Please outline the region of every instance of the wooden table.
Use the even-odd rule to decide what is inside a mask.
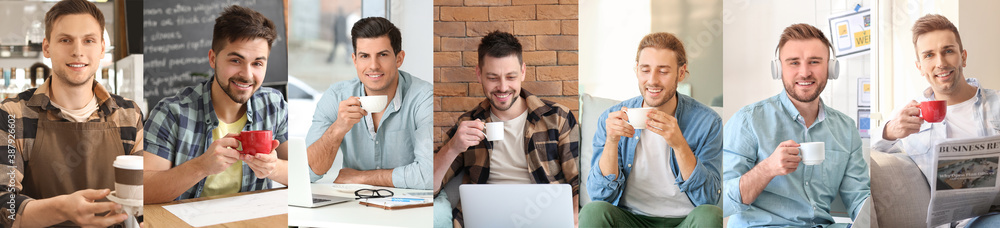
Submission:
[[[147,228],[172,227],[191,227],[191,226],[170,212],[163,208],[163,206],[222,198],[259,193],[286,189],[288,188],[281,188],[250,192],[243,192],[234,194],[188,199],[159,204],[148,204],[143,206],[144,214],[144,226]],[[266,217],[240,221],[209,226],[208,227],[288,227],[288,213],[284,214],[276,215]]]

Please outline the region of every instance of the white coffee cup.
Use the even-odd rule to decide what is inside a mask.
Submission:
[[[646,122],[648,118],[647,115],[653,108],[631,108],[626,110],[627,115],[629,124],[633,126],[634,129],[646,129]]]
[[[143,157],[135,155],[120,155],[122,156],[117,156],[113,163],[113,165],[115,172],[115,195],[120,198],[134,200],[143,200]]]
[[[489,122],[491,123],[486,123],[486,132],[485,130],[487,140],[490,141],[496,141],[503,140],[504,138],[504,127],[503,122]]]
[[[375,95],[373,96],[364,96],[360,97],[361,107],[369,113],[375,113],[382,112],[385,108],[387,104],[387,96],[383,95]]]
[[[804,143],[800,143],[799,149],[802,160],[805,165],[816,165],[820,164],[824,161],[825,157],[825,142],[806,142]]]

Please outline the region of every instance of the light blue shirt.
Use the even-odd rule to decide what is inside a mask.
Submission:
[[[784,91],[778,95],[742,108],[727,121],[724,133],[723,177],[725,186],[724,203],[724,216],[730,216],[728,227],[792,226],[803,227],[828,226],[835,222],[830,214],[830,205],[839,193],[852,218],[856,217],[862,205],[870,193],[868,166],[863,157],[860,135],[853,120],[845,114],[828,107],[821,101],[817,120],[809,127],[805,126],[804,119],[793,105]],[[787,140],[798,142],[825,142],[825,159],[821,164],[806,166],[801,162],[795,172],[786,175],[774,177],[752,204],[743,204],[739,185],[742,175],[770,156],[780,143]]]
[[[388,104],[381,118],[380,125],[377,132],[375,132],[371,113],[364,120],[356,124],[345,136],[338,150],[338,156],[343,156],[344,167],[360,170],[392,169],[392,180],[394,187],[414,189],[431,189],[433,178],[432,164],[433,132],[433,120],[432,85],[403,71],[399,71],[399,81],[394,98]],[[336,120],[340,102],[352,96],[365,96],[364,87],[358,78],[337,83],[329,87],[324,93],[316,108],[312,124],[307,134],[306,141],[309,146],[319,139]],[[322,178],[323,174],[316,174],[310,169],[310,180],[314,182]]]
[[[683,94],[678,93],[676,97],[678,101],[675,116],[678,125],[690,148],[697,159],[696,165],[688,180],[683,180],[676,159],[670,159],[672,172],[676,178],[674,182],[688,197],[695,206],[717,203],[721,192],[719,168],[722,164],[720,159],[722,142],[722,126],[721,117],[708,107]],[[597,131],[594,136],[593,144],[594,154],[591,162],[592,166],[588,179],[587,190],[592,201],[605,201],[618,206],[628,183],[626,181],[631,172],[641,129],[637,131],[633,138],[621,137],[617,144],[619,158],[618,162],[620,178],[613,174],[604,175],[599,166],[599,161],[604,149],[607,135],[605,121],[611,111],[619,111],[621,107],[638,108],[642,106],[643,98],[639,96],[622,102],[604,111],[598,121]],[[673,148],[668,148],[669,156],[674,157]]]
[[[921,125],[919,131],[902,139],[894,140],[887,140],[882,137],[884,128],[875,128],[872,132],[872,149],[884,152],[906,152],[920,169],[929,183],[936,183],[931,178],[930,174],[937,165],[933,165],[933,157],[938,154],[932,151],[936,144],[948,138],[973,137],[982,137],[1000,135],[1000,94],[995,90],[982,88],[976,79],[967,77],[966,82],[978,88],[974,98],[973,119],[969,120],[975,122],[977,126],[982,126],[977,135],[969,135],[957,136],[947,135],[946,129],[949,123],[947,119],[937,124],[925,122]],[[934,100],[933,90],[927,88],[922,95],[913,100],[920,102]],[[902,110],[898,107],[891,116],[894,117]],[[887,123],[893,120],[889,119]]]

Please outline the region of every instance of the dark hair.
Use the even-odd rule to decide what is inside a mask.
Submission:
[[[683,66],[687,61],[685,49],[681,40],[677,38],[674,34],[661,32],[646,35],[640,42],[636,56],[636,61],[638,61],[641,52],[644,48],[651,47],[659,49],[665,49],[673,51],[675,54],[677,62],[677,67]]]
[[[84,0],[62,0],[51,7],[45,16],[45,38],[49,40],[53,26],[53,25],[58,18],[62,16],[74,14],[88,14],[94,17],[97,21],[100,27],[102,34],[99,35],[103,41],[103,32],[105,28],[105,19],[103,14],[95,4]]]
[[[940,15],[934,14],[929,14],[922,17],[916,21],[912,29],[914,46],[916,46],[917,41],[918,37],[927,33],[940,30],[944,30],[951,31],[955,35],[957,42],[959,46],[959,50],[964,50],[963,46],[957,27],[953,24],[945,17]]]
[[[522,46],[517,38],[510,33],[498,31],[492,31],[481,39],[481,42],[478,47],[478,66],[482,67],[485,56],[499,58],[512,55],[516,55],[519,63],[523,64],[522,50]]]
[[[256,38],[266,39],[269,49],[277,36],[275,25],[272,21],[258,12],[248,8],[235,5],[226,8],[218,18],[216,18],[213,31],[212,50],[218,53],[223,49],[226,44],[240,40],[248,40]]]
[[[397,27],[388,20],[382,17],[368,17],[360,20],[355,23],[352,28],[351,33],[352,46],[356,52],[357,50],[357,38],[376,38],[384,36],[388,36],[395,55],[401,51],[401,32]]]
[[[786,28],[781,35],[777,49],[779,50],[790,40],[799,40],[818,39],[825,45],[829,48],[833,47],[830,42],[826,37],[821,30],[811,25],[803,23],[798,24],[794,24]],[[831,55],[834,53],[828,53]]]

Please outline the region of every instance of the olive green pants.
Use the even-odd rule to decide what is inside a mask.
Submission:
[[[604,201],[593,201],[584,206],[579,215],[579,223],[580,227],[722,227],[722,210],[717,206],[708,204],[699,206],[693,209],[686,217],[680,218],[666,218],[637,215]]]

